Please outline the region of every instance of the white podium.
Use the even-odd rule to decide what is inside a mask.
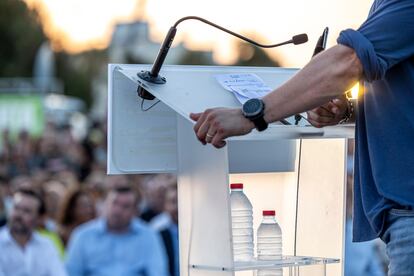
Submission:
[[[178,177],[179,228],[180,246],[180,274],[185,276],[218,275],[222,276],[239,275],[255,275],[256,269],[272,267],[283,267],[284,275],[342,275],[344,248],[346,161],[346,139],[354,137],[353,126],[330,127],[319,129],[308,126],[288,126],[273,124],[263,133],[253,132],[246,136],[230,138],[226,147],[219,150],[209,145],[203,146],[196,138],[189,114],[217,106],[230,107],[240,106],[235,97],[219,85],[214,78],[215,74],[234,73],[255,73],[271,87],[278,87],[295,73],[295,69],[251,67],[189,66],[164,66],[160,74],[167,79],[167,83],[162,85],[148,83],[141,80],[135,75],[142,70],[150,70],[150,65],[109,65],[108,140],[108,174],[117,174],[176,172]],[[260,222],[262,209],[276,209],[276,215],[283,232],[283,260],[272,262],[255,261],[247,262],[234,262],[232,252],[231,223],[228,185],[233,182],[242,182],[254,209],[254,229],[255,233]],[[158,99],[144,102],[145,106],[161,101],[148,111],[141,111],[141,101],[136,92],[138,82]]]

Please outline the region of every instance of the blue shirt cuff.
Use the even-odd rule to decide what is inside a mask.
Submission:
[[[354,49],[362,65],[366,82],[367,81],[370,82],[377,80],[383,79],[385,75],[388,66],[384,60],[377,56],[375,49],[372,43],[361,33],[352,29],[348,29],[341,32],[337,40],[337,43]]]

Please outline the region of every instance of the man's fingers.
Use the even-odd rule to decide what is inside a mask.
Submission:
[[[196,121],[194,128],[195,134],[202,144],[210,143],[217,148],[223,148],[226,144],[225,139],[230,136],[241,135],[248,133],[253,128],[253,124],[247,119],[243,115],[239,108],[230,109],[228,108],[215,108],[209,109],[202,113],[191,113],[190,118]]]
[[[226,136],[225,136],[223,132],[219,129],[215,129],[215,134],[211,142],[211,144],[217,148],[221,148],[225,146],[226,144],[227,143],[223,140],[228,137]]]
[[[213,143],[214,138],[217,136],[216,133],[216,128],[215,130],[214,125],[209,123],[208,127],[205,131],[205,132],[200,135],[205,135],[205,139],[206,143]],[[203,129],[203,125],[200,129],[200,130]]]
[[[334,112],[336,116],[342,118],[344,115],[348,107],[348,99],[344,96],[342,97],[336,98],[332,100],[332,102],[330,106],[330,109]]]
[[[345,100],[339,99],[334,99],[330,105],[329,106],[329,110],[330,108],[331,112],[335,114],[335,116],[342,116],[345,111],[346,107],[347,109],[347,103],[343,101]]]
[[[202,139],[201,139],[198,134],[200,127],[204,124],[206,116],[206,112],[201,112],[203,113],[192,113],[190,114],[190,118],[196,121],[196,123],[193,128],[196,135],[196,136],[201,143],[205,145],[206,143],[206,142],[203,137]]]
[[[193,128],[196,134],[197,132],[198,134],[199,128],[204,124],[204,120],[205,121],[207,116],[210,111],[211,110],[206,110],[206,111],[201,113],[197,113],[198,117],[197,121]]]
[[[313,119],[308,118],[308,122],[313,126],[317,128],[321,128],[327,126],[335,125],[337,123],[331,122],[323,122],[323,123],[319,121],[311,120]]]
[[[225,138],[221,135],[218,133],[216,133],[216,134],[211,142],[212,145],[217,148],[221,148],[225,146],[226,144],[225,140],[224,140]]]
[[[329,115],[328,116],[326,111],[314,110],[312,110],[307,112],[308,116],[309,117],[307,118],[320,123],[327,123],[331,122],[334,118],[335,117],[331,114]]]
[[[214,121],[213,123],[214,118],[214,114],[210,113],[204,118],[204,121],[202,125],[199,128],[197,132],[197,136],[202,140],[207,142],[207,143],[211,142],[212,139],[215,134]],[[207,137],[207,133],[209,137],[208,138],[210,139],[206,139]]]
[[[334,118],[334,115],[330,110],[328,106],[322,106],[317,108],[316,108],[310,111],[319,116],[330,118]]]
[[[323,125],[317,121],[313,120],[308,116],[308,119],[307,119],[309,123],[313,126],[317,128],[319,128],[323,127]]]
[[[194,121],[198,121],[201,116],[203,113],[204,112],[199,112],[201,113],[190,113],[190,118]]]
[[[314,109],[307,112],[308,118],[309,123],[316,127],[321,127],[333,125],[337,124],[343,117],[347,107],[347,100],[345,97],[341,97],[332,100],[325,104],[319,107]]]
[[[218,142],[213,144],[212,142],[212,145],[217,148],[222,148],[226,145],[226,141],[222,140]]]

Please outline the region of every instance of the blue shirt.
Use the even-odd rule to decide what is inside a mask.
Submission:
[[[362,63],[365,83],[365,92],[358,102],[358,111],[356,125],[355,181],[354,194],[354,241],[366,241],[380,236],[383,230],[386,213],[390,208],[398,208],[402,206],[414,206],[414,28],[414,0],[375,0],[367,19],[357,31],[350,29],[341,32],[337,43],[353,48]]]
[[[121,234],[110,233],[107,229],[106,220],[102,219],[98,219],[83,225],[76,229],[70,240],[67,254],[66,265],[69,275],[73,276],[77,275],[112,276],[164,276],[168,275],[165,255],[161,240],[157,233],[142,222],[136,219],[131,222],[128,232]]]

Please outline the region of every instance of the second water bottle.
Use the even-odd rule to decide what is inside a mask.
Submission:
[[[257,256],[258,260],[264,260],[268,261],[273,260],[282,260],[282,232],[280,227],[275,218],[275,210],[263,210],[263,219],[257,231]],[[283,269],[281,268],[270,270],[258,270],[256,276],[283,276]]]

